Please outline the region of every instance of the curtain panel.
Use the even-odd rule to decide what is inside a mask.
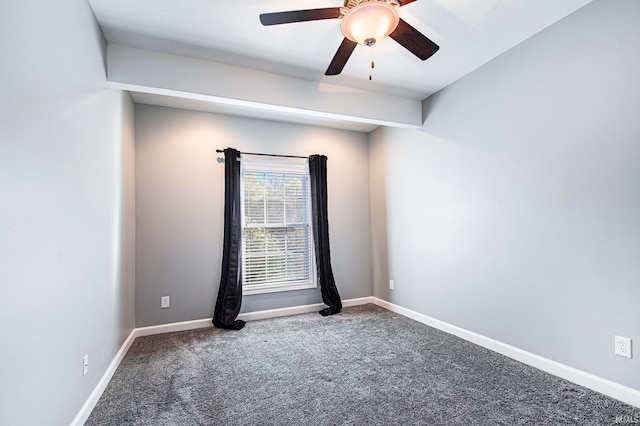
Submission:
[[[331,266],[329,236],[327,190],[327,157],[323,155],[316,155],[309,156],[310,187],[311,191],[312,213],[312,222],[313,228],[317,275],[323,301],[328,307],[319,312],[322,316],[332,315],[340,312],[342,308],[342,304],[335,281]]]
[[[242,244],[240,184],[240,152],[232,148],[224,149],[225,160],[225,194],[224,217],[224,235],[222,269],[218,293],[213,316],[213,325],[218,328],[238,330],[244,328],[245,322],[237,319],[241,306],[242,300]]]

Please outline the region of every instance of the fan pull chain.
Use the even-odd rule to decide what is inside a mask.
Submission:
[[[372,73],[375,66],[375,63],[373,57],[373,45],[371,45],[370,48],[370,68],[369,80],[372,80]]]

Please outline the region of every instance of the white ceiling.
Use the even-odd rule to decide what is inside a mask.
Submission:
[[[108,42],[192,57],[297,78],[418,100],[422,100],[593,0],[419,0],[402,7],[400,17],[438,44],[441,49],[424,63],[388,37],[376,44],[373,51],[376,67],[373,71],[373,80],[369,81],[369,49],[358,45],[340,76],[326,77],[324,73],[343,38],[337,19],[262,27],[258,17],[261,13],[342,6],[342,0],[237,0],[231,1],[209,0],[89,0]],[[167,105],[241,115],[256,116],[259,112],[237,109],[226,111],[221,107],[192,104],[185,100],[172,100],[149,94],[134,96],[137,102]],[[305,122],[305,118],[279,115],[270,118],[287,121]],[[375,127],[356,125],[352,130],[367,131]],[[324,124],[316,119],[312,124]]]

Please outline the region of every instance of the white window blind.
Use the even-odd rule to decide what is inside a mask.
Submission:
[[[243,292],[247,294],[315,287],[314,262],[312,244],[309,174],[306,159],[283,159],[272,157],[260,157],[243,155],[241,169],[242,229]]]

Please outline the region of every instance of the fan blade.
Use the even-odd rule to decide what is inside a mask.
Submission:
[[[429,39],[406,22],[404,20],[400,19],[397,27],[389,36],[423,61],[429,58],[439,50],[439,46]]]
[[[339,6],[334,8],[327,8],[279,12],[260,14],[260,22],[265,26],[299,22],[338,18],[340,15],[340,10]]]
[[[325,73],[326,76],[336,75],[340,74],[347,62],[352,53],[356,47],[357,43],[350,40],[345,37],[343,40],[329,66]]]

